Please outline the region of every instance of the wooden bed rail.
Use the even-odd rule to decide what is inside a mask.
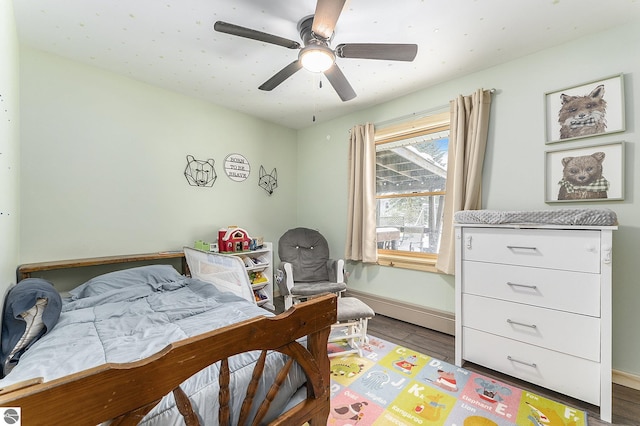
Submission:
[[[68,260],[31,263],[19,265],[16,272],[18,282],[23,279],[31,277],[31,274],[35,272],[74,268],[136,262],[144,262],[178,258],[182,259],[182,273],[186,273],[188,269],[184,253],[183,251],[169,251],[165,252],[160,252],[129,255],[122,255],[98,257]]]
[[[221,371],[231,355],[256,350],[275,350],[287,354],[301,366],[307,378],[307,398],[271,423],[275,425],[300,425],[308,421],[312,425],[325,425],[329,414],[330,382],[327,342],[331,327],[337,320],[337,303],[335,295],[324,295],[296,305],[277,317],[258,317],[171,344],[157,354],[140,361],[124,364],[107,364],[48,382],[33,385],[0,395],[0,407],[21,407],[22,425],[43,425],[60,424],[95,425],[114,418],[116,425],[136,424],[166,395],[173,391],[179,406],[187,424],[197,424],[197,419],[179,386],[184,380],[213,363],[223,360]],[[220,411],[225,411],[224,396],[224,376],[221,376]],[[306,348],[295,341],[307,335]],[[267,395],[267,399],[272,398],[273,389]]]

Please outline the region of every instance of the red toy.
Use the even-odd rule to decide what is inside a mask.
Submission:
[[[218,240],[219,250],[221,253],[249,251],[250,250],[251,238],[246,230],[235,226],[231,226],[226,229],[219,229]]]

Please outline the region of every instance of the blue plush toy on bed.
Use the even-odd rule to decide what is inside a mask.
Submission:
[[[26,278],[11,289],[6,296],[3,317],[0,354],[0,367],[3,378],[15,366],[23,353],[36,341],[52,329],[58,321],[62,305],[61,297],[50,282],[39,278]]]

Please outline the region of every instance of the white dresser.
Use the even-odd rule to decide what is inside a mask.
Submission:
[[[456,224],[456,366],[469,361],[599,406],[601,419],[611,423],[611,285],[612,231],[618,227],[574,226],[525,226]]]

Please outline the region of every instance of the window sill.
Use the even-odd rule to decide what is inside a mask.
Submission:
[[[427,272],[439,273],[435,266],[437,258],[435,255],[415,254],[410,255],[404,254],[397,254],[390,250],[378,250],[378,265],[405,269],[409,269]]]

